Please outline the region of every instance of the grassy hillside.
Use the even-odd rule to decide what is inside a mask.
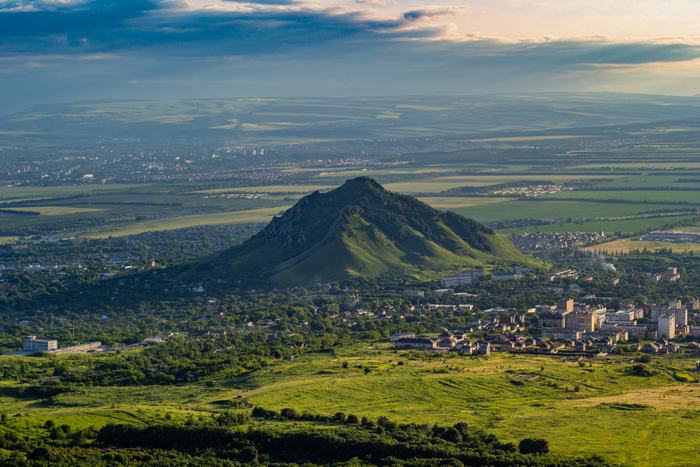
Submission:
[[[440,212],[414,198],[389,192],[372,179],[360,177],[347,182],[341,187],[324,194],[316,192],[304,198],[280,217],[276,217],[263,231],[245,243],[195,265],[187,274],[193,277],[257,277],[284,284],[299,284],[379,275],[392,271],[401,271],[417,277],[428,278],[456,268],[482,267],[503,264],[530,264],[536,261],[519,253],[509,241],[481,224],[451,212]]]
[[[700,458],[693,444],[685,441],[698,433],[697,384],[676,381],[673,376],[677,372],[693,373],[694,362],[671,355],[656,358],[648,367],[656,373],[649,377],[637,376],[631,368],[636,364],[623,361],[624,357],[604,358],[583,366],[563,361],[561,357],[537,356],[492,355],[488,358],[426,353],[419,351],[394,352],[387,344],[337,351],[335,355],[306,355],[297,361],[276,364],[264,370],[239,377],[233,384],[245,390],[245,399],[255,407],[278,410],[288,407],[315,413],[332,414],[339,411],[373,419],[383,415],[402,423],[436,423],[443,426],[462,421],[496,435],[506,441],[532,436],[545,436],[554,452],[572,455],[601,455],[612,462],[640,466],[675,466],[696,465]],[[663,447],[674,444],[673,453]]]

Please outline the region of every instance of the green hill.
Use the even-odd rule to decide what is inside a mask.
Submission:
[[[248,278],[265,279],[273,283],[302,285],[322,281],[334,281],[379,275],[396,270],[421,278],[433,278],[457,268],[471,268],[507,264],[531,264],[540,261],[519,253],[507,239],[479,223],[454,213],[438,211],[412,197],[389,192],[371,178],[361,177],[348,181],[338,188],[327,193],[316,192],[303,198],[280,217],[275,217],[265,229],[244,243],[194,264],[183,274],[187,277]]]

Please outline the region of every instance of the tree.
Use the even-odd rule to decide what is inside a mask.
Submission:
[[[539,455],[549,453],[549,448],[548,441],[543,439],[531,438],[527,438],[520,441],[518,448],[521,454],[535,454]]]
[[[349,424],[357,424],[359,421],[358,417],[355,415],[351,414],[347,416],[346,423]]]

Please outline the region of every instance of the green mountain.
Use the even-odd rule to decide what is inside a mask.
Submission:
[[[280,217],[275,217],[265,229],[244,243],[193,265],[184,273],[185,277],[258,278],[280,284],[297,285],[379,275],[392,271],[401,271],[420,278],[435,278],[457,268],[489,267],[506,264],[542,264],[537,260],[519,253],[507,239],[481,224],[452,212],[438,211],[412,197],[389,192],[373,179],[360,176],[327,193],[316,192],[303,198]]]

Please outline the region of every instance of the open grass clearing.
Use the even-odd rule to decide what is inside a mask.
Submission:
[[[700,391],[695,385],[675,382],[661,369],[654,377],[642,378],[632,375],[630,369],[633,364],[599,361],[583,368],[576,364],[562,362],[561,357],[494,355],[488,358],[436,355],[420,352],[393,352],[385,344],[366,352],[341,351],[337,356],[306,355],[297,361],[280,363],[240,378],[238,382],[248,390],[244,396],[252,405],[278,410],[287,407],[319,413],[332,414],[339,411],[375,419],[383,415],[399,422],[437,423],[443,426],[461,421],[495,434],[507,442],[536,435],[549,439],[553,452],[575,455],[600,454],[614,462],[627,462],[642,466],[685,466],[700,462],[700,457],[693,443],[683,441],[700,433],[700,426],[688,415],[700,411]],[[634,412],[610,409],[610,404],[621,402],[648,406]],[[650,366],[672,364],[684,368],[694,367],[694,362],[672,357]],[[662,449],[666,442],[680,449],[671,455]],[[523,374],[532,375],[527,381],[516,377]],[[348,369],[341,368],[343,361],[348,363]],[[372,370],[365,375],[363,367]],[[572,391],[578,385],[581,392]]]

